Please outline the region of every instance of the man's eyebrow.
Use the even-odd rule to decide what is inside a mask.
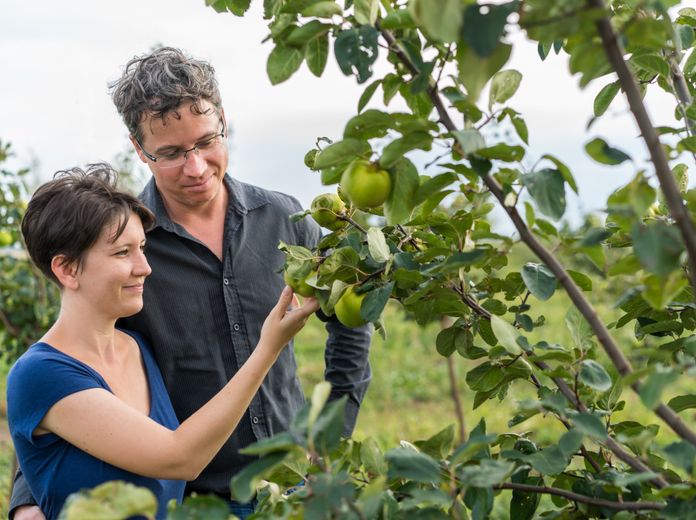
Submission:
[[[171,145],[164,145],[154,150],[154,153],[159,154],[167,152],[176,151],[181,149],[181,146]],[[211,130],[196,140],[196,144],[206,140],[219,134],[217,131]]]

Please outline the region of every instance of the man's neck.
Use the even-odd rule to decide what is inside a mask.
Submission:
[[[223,185],[218,195],[206,205],[198,207],[192,207],[179,204],[172,204],[163,197],[164,204],[170,219],[185,228],[188,233],[204,244],[221,261],[223,257],[223,237],[229,197],[226,187]]]

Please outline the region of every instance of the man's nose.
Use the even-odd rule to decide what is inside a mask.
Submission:
[[[184,165],[183,170],[185,174],[190,176],[197,177],[203,174],[207,167],[207,163],[205,159],[199,153],[198,149],[194,148],[194,149],[187,152]]]

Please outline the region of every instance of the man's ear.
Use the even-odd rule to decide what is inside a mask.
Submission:
[[[147,159],[143,153],[141,146],[138,143],[133,135],[129,135],[129,138],[136,152],[140,159],[143,163],[147,163]]]
[[[64,255],[55,255],[51,261],[51,269],[62,287],[69,289],[76,290],[79,288],[79,282],[77,277],[78,269],[77,262],[68,262]]]

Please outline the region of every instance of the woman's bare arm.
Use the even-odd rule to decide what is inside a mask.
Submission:
[[[302,306],[288,307],[293,299],[292,291],[286,288],[264,323],[259,342],[249,358],[225,387],[208,402],[173,431],[163,427],[103,389],[90,389],[72,394],[55,403],[42,420],[40,427],[54,433],[88,453],[113,465],[140,475],[155,478],[193,480],[199,475],[233,432],[245,412],[267,373],[283,348],[304,325],[309,316],[318,309],[318,302],[307,298]]]

